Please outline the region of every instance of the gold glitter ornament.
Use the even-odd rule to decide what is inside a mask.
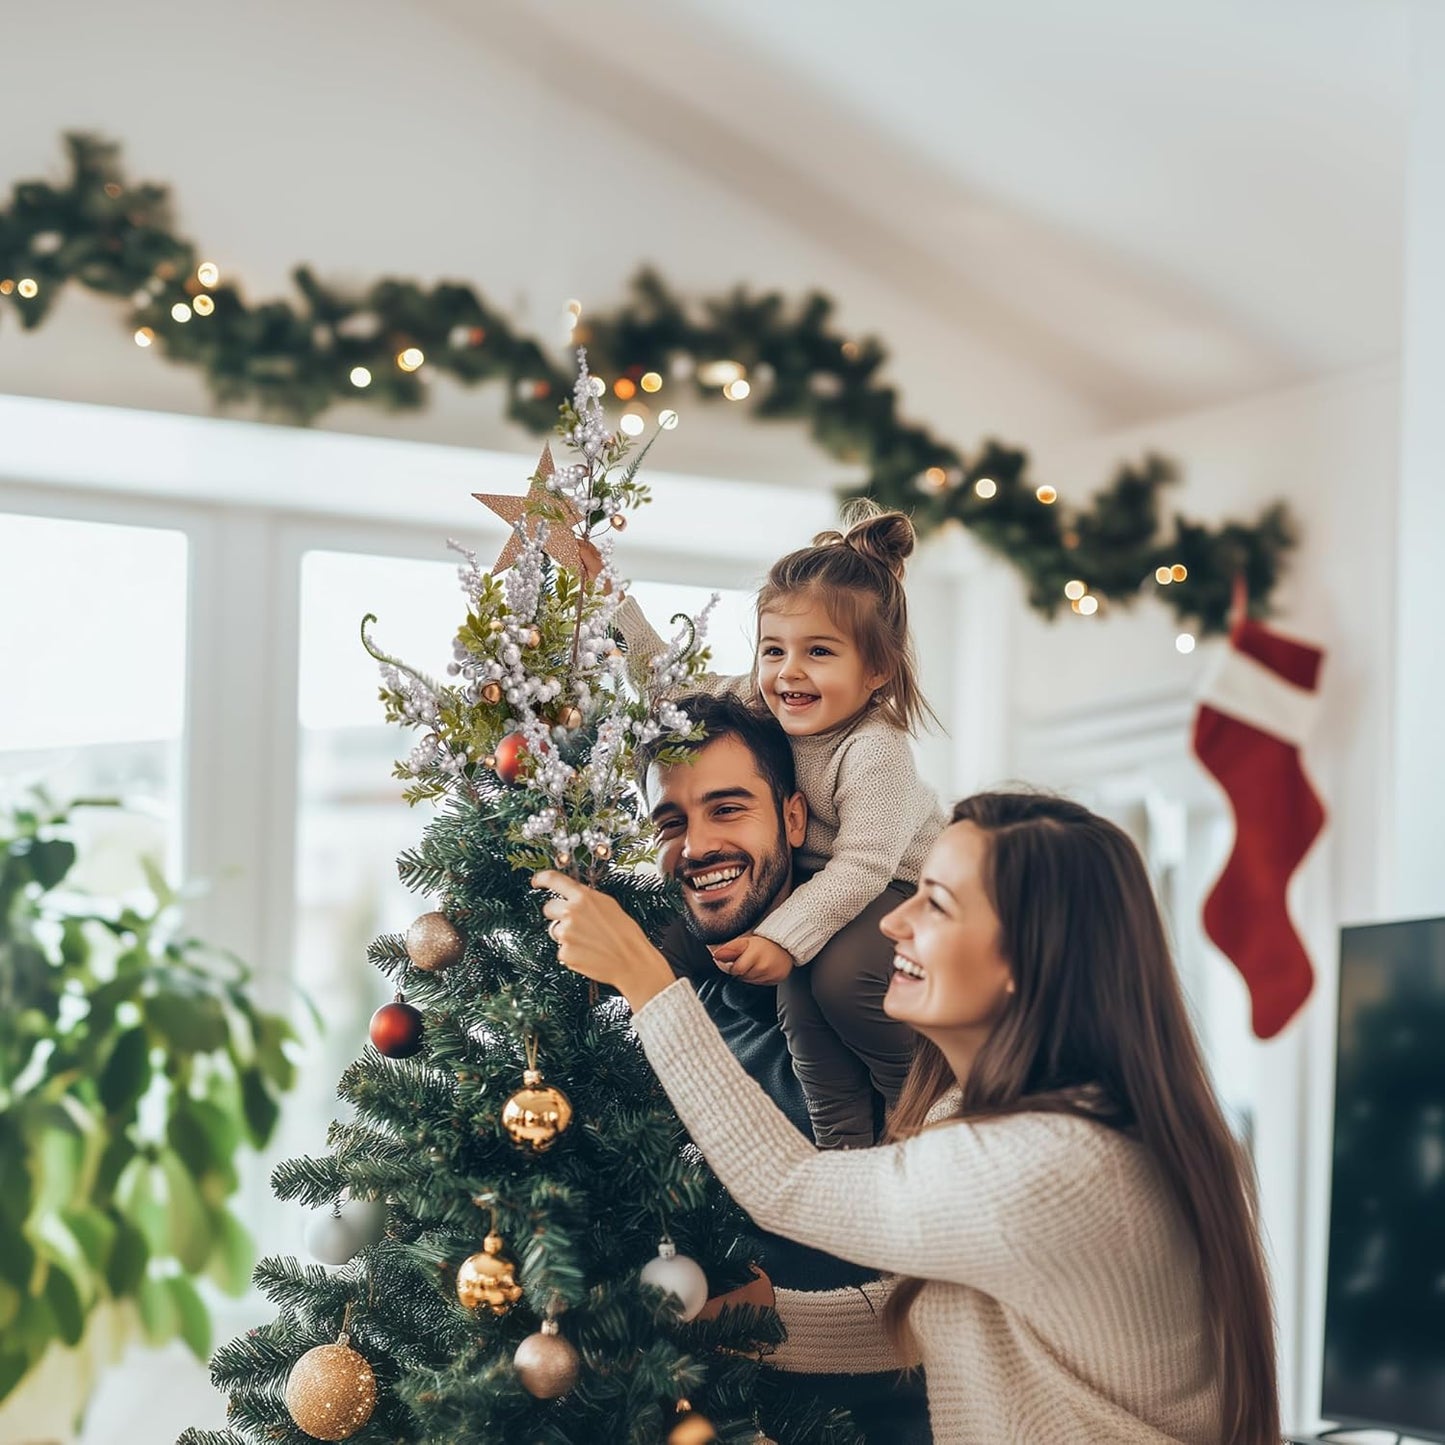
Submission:
[[[493,1231],[484,1238],[482,1251],[470,1255],[457,1270],[456,1289],[461,1305],[474,1310],[486,1305],[496,1316],[504,1315],[524,1294],[515,1277],[515,1264],[501,1255],[503,1240]]]
[[[416,918],[408,928],[404,944],[409,958],[417,968],[430,972],[438,972],[457,962],[464,955],[465,941],[456,926],[440,911],[431,911]]]
[[[332,1442],[347,1440],[363,1428],[371,1418],[376,1402],[376,1380],[371,1367],[364,1357],[349,1347],[349,1337],[344,1332],[339,1343],[315,1347],[302,1356],[292,1369],[285,1390],[285,1404],[296,1426],[318,1440]]]
[[[554,1399],[566,1394],[576,1386],[580,1373],[580,1358],[573,1345],[561,1336],[555,1319],[549,1317],[542,1322],[540,1331],[526,1337],[516,1348],[513,1363],[523,1387],[537,1399]]]
[[[507,1100],[502,1113],[502,1124],[514,1143],[530,1147],[535,1152],[546,1151],[570,1124],[573,1111],[569,1100],[560,1090],[544,1084],[540,1072],[529,1067],[524,1073],[524,1086]]]
[[[503,689],[498,681],[492,680],[484,684],[480,691],[481,698],[488,705],[493,706],[501,702],[503,695]]]

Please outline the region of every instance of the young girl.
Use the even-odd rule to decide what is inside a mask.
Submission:
[[[858,915],[888,889],[902,902],[917,881],[922,860],[945,824],[937,796],[917,776],[908,736],[930,711],[918,685],[902,577],[916,537],[907,516],[856,503],[845,531],[828,531],[775,564],[757,597],[758,633],[754,673],[740,678],[710,678],[700,690],[736,692],[767,708],[789,736],[809,815],[806,838],[794,861],[802,883],[752,934],[712,948],[718,966],[738,979],[778,986],[779,1015],[820,1147],[864,1147],[876,1141],[878,1096],[891,1109],[907,1073],[913,1048],[911,1033],[882,1012],[892,963],[872,924]],[[619,621],[633,671],[641,673],[663,645],[630,598],[620,610]]]

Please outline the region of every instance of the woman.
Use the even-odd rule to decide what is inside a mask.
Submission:
[[[1113,1442],[1272,1445],[1279,1440],[1271,1306],[1246,1169],[1208,1084],[1141,859],[1123,832],[1079,805],[1043,795],[982,794],[963,801],[927,858],[916,893],[881,925],[897,949],[884,1009],[923,1037],[886,1146],[822,1154],[807,1145],[734,1061],[693,994],[615,902],[552,870],[533,881],[556,895],[543,906],[565,965],[619,989],[634,1010],[637,1034],[686,1126],[730,1191],[761,1227],[899,1277],[882,1317],[903,1358],[924,1365],[935,1438],[941,1442]]]

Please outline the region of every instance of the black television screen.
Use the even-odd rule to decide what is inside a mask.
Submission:
[[[1419,1437],[1445,1441],[1445,918],[1342,929],[1341,938],[1338,1039],[1325,1323],[1322,1414],[1335,1422],[1381,1426]]]

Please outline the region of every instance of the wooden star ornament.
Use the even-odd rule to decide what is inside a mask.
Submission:
[[[528,536],[534,536],[543,511],[564,513],[564,521],[550,521],[544,550],[562,566],[590,580],[594,572],[588,552],[595,551],[587,540],[578,536],[575,529],[584,519],[571,502],[548,489],[547,482],[555,470],[549,444],[545,444],[529,490],[525,495],[473,493],[474,497],[495,513],[512,528],[507,543],[491,569],[494,576],[500,574],[514,563],[522,551],[522,540],[514,525],[524,519]]]

